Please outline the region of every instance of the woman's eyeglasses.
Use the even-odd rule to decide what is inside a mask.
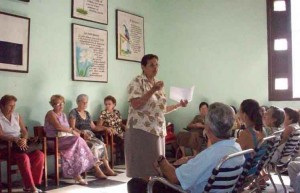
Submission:
[[[62,102],[62,103],[55,104],[54,106],[56,107],[61,106],[59,107],[64,106],[65,103]]]

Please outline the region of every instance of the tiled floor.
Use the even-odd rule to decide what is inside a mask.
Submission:
[[[85,193],[83,192],[92,193],[127,193],[127,183],[129,179],[129,178],[126,177],[125,171],[125,167],[123,166],[115,166],[115,171],[119,173],[119,175],[118,176],[110,177],[106,180],[96,180],[94,177],[90,176],[88,177],[89,185],[87,186],[76,185],[73,180],[64,180],[61,182],[61,186],[59,188],[50,185],[48,190],[45,192],[52,193]],[[279,180],[277,176],[273,174],[273,178],[278,189],[278,193],[282,193],[284,192]],[[273,193],[275,192],[269,180],[270,185],[262,192],[265,193]],[[288,176],[283,176],[284,181],[287,186],[288,186],[288,190],[292,190],[289,187],[290,180],[289,180]],[[23,191],[20,189],[14,189],[13,192],[17,193],[21,193]],[[251,191],[244,191],[246,193]],[[6,190],[3,191],[6,192]]]
[[[49,188],[45,191],[48,193],[82,193],[86,192],[91,193],[127,193],[127,182],[130,179],[126,177],[125,171],[125,167],[123,166],[115,166],[115,171],[119,174],[116,176],[110,177],[109,176],[107,180],[99,180],[89,175],[87,179],[89,183],[88,186],[83,186],[76,184],[75,184],[74,180],[68,179],[61,180],[59,189],[55,185],[51,185],[51,180],[49,183]],[[20,183],[16,183],[15,186],[19,187],[14,189],[13,190],[14,193],[23,193]],[[7,190],[3,190],[3,192],[7,192]]]

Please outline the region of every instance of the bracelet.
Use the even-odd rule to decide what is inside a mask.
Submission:
[[[12,137],[12,141],[16,143],[19,141],[20,137]]]

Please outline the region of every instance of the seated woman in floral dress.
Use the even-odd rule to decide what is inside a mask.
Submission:
[[[101,111],[97,125],[98,125],[104,129],[107,130],[110,135],[114,135],[114,142],[116,143],[117,151],[121,153],[121,157],[123,157],[124,153],[124,135],[123,137],[125,127],[122,123],[122,119],[121,115],[119,111],[115,109],[116,103],[116,99],[112,96],[108,95],[104,100],[105,110]]]
[[[64,177],[70,177],[74,178],[77,183],[77,181],[82,185],[87,185],[87,182],[83,180],[80,174],[87,171],[93,167],[97,165],[96,160],[90,149],[87,145],[85,141],[81,138],[79,133],[70,127],[66,114],[63,112],[64,106],[65,101],[63,96],[59,95],[53,95],[50,100],[50,103],[53,108],[53,110],[48,111],[45,117],[45,121],[44,128],[47,136],[50,137],[59,136],[59,149],[62,161],[62,170]]]
[[[90,148],[93,154],[97,159],[98,164],[99,163],[103,162],[103,164],[104,174],[102,171],[99,167],[100,166],[95,166],[95,172],[96,170],[95,176],[100,179],[106,179],[108,175],[109,176],[115,176],[116,174],[110,167],[108,161],[107,150],[104,143],[96,137],[93,131],[99,131],[103,130],[102,127],[96,126],[95,126],[88,111],[86,111],[87,106],[88,102],[88,96],[84,94],[80,94],[77,98],[76,103],[77,101],[77,108],[74,108],[69,114],[69,121],[70,125],[73,129],[81,134]]]

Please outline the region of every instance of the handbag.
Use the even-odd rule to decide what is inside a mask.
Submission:
[[[40,140],[41,139],[37,139],[37,140],[34,138],[29,138],[27,142],[27,144],[28,148],[25,150],[20,149],[20,147],[15,143],[13,143],[12,150],[13,152],[18,153],[31,153],[37,150],[41,150],[42,148],[42,144]]]
[[[57,134],[58,137],[64,137],[71,136],[75,136],[71,133],[67,132],[59,131]]]

